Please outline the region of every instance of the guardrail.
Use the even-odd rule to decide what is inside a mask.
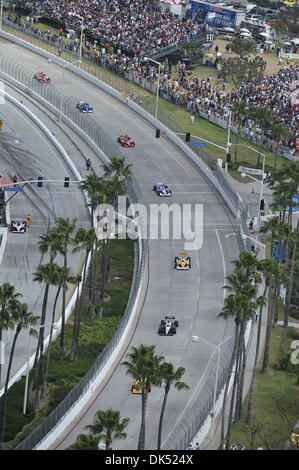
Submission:
[[[155,112],[155,105],[150,102],[140,102],[143,98],[137,96],[135,91],[121,83],[114,77],[115,88],[100,81],[83,70],[71,65],[67,68],[114,96],[143,117],[155,127],[159,126],[166,133],[168,138],[178,146],[200,169],[219,192],[230,208],[234,216],[242,220],[242,227],[239,234],[246,234],[247,226],[243,221],[247,216],[246,207],[234,191],[217,165],[205,152],[193,150],[189,144],[184,141],[185,132],[176,122],[160,110],[158,110],[158,121],[153,117]],[[130,310],[135,302],[137,294],[135,290],[129,303],[119,331],[106,347],[87,374],[65,399],[46,419],[41,426],[16,447],[17,450],[30,449],[36,448],[39,442],[43,440],[48,433],[61,422],[65,414],[83,394],[88,392],[90,382],[110,356],[111,350],[115,348],[119,340],[119,336],[124,329]],[[215,382],[215,369],[210,362],[201,380],[202,386],[199,392],[199,396],[194,406],[175,427],[170,435],[162,445],[163,449],[185,449],[192,438],[206,419],[210,412],[214,397],[213,386]],[[6,78],[11,80],[24,91],[45,104],[58,116],[61,100],[60,92],[54,87],[44,87],[33,79],[33,73],[22,66],[14,63],[12,59],[1,57],[0,62],[1,76],[4,72]],[[89,115],[82,118],[75,108],[76,100],[68,97],[62,99],[62,118],[67,124],[72,123],[78,133],[105,158],[104,152],[113,155],[114,144],[95,121]],[[226,380],[233,344],[228,341],[222,348],[217,398]],[[62,65],[66,62],[43,50],[3,32],[0,35],[55,61]],[[146,260],[146,240],[142,240],[139,270],[136,281],[136,289],[141,289],[142,277]],[[131,190],[133,201],[139,199],[140,189],[135,181]],[[246,241],[243,248],[247,249]],[[134,99],[130,93],[135,93]],[[119,86],[123,92],[118,91]]]

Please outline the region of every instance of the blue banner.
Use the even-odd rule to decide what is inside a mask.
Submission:
[[[236,12],[234,11],[212,5],[205,4],[200,2],[191,1],[191,15],[193,21],[200,20],[204,21],[208,25],[221,28],[228,27],[233,28],[235,24],[235,18]]]
[[[11,188],[13,187],[6,187],[5,189],[4,187],[5,191],[7,191],[22,192],[23,190],[23,188],[19,187]]]

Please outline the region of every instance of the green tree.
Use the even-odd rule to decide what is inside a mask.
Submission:
[[[281,141],[285,141],[288,142],[292,135],[290,128],[284,124],[276,121],[272,124],[271,129],[271,136],[274,138],[275,142],[275,169],[277,169],[278,155],[279,145]]]
[[[261,130],[260,147],[264,146],[263,145],[264,135],[266,127],[269,124],[273,121],[274,117],[273,111],[268,109],[269,108],[262,107],[258,108],[257,108],[254,114],[255,123],[258,124]],[[258,155],[257,164],[257,168],[259,168],[260,164],[260,159],[261,157],[259,153]]]
[[[233,103],[232,110],[233,114],[233,118],[237,125],[237,135],[235,149],[235,162],[237,162],[237,156],[239,139],[241,132],[241,128],[244,117],[248,114],[248,107],[246,102],[242,100],[238,100]]]
[[[67,269],[68,265],[68,245],[72,243],[73,241],[71,236],[74,231],[76,227],[76,218],[70,221],[69,217],[63,218],[57,218],[57,229],[60,235],[61,239],[61,244],[59,248],[59,252],[63,255],[64,259],[64,268]],[[64,355],[64,344],[65,322],[66,298],[67,284],[66,282],[62,288],[62,320],[61,324],[60,347],[59,357],[62,362]]]
[[[163,363],[160,368],[160,385],[164,384],[164,396],[160,416],[158,433],[157,450],[161,450],[161,444],[162,434],[164,415],[166,407],[167,399],[172,384],[175,388],[180,391],[184,389],[189,389],[189,386],[185,382],[181,381],[181,379],[185,372],[185,368],[181,367],[177,369],[174,368],[173,364],[169,363]]]
[[[94,450],[98,451],[98,438],[94,436],[91,434],[79,434],[77,438],[75,443],[69,446],[66,450],[78,450],[82,451],[83,450]]]
[[[18,299],[21,294],[15,292],[15,288],[10,283],[6,282],[0,286],[0,305],[1,309],[0,314],[0,345],[2,344],[2,340],[3,330],[11,329],[14,325],[11,318],[12,313],[15,303]],[[1,383],[1,361],[0,359],[0,385]]]
[[[0,442],[0,450],[2,450],[5,437],[6,420],[7,410],[7,394],[10,376],[11,369],[13,361],[16,343],[20,333],[22,329],[27,328],[35,324],[38,318],[31,313],[28,309],[27,305],[17,301],[14,303],[14,307],[12,315],[12,320],[16,326],[16,330],[13,338],[8,365],[3,397],[2,398],[2,412],[1,419]]]
[[[126,368],[126,374],[132,376],[135,380],[139,380],[139,385],[142,391],[141,395],[142,401],[141,422],[138,445],[138,450],[144,450],[145,446],[145,420],[148,395],[151,385],[158,385],[160,380],[159,373],[159,368],[165,357],[161,356],[155,355],[155,346],[149,346],[141,344],[139,347],[132,347],[131,352],[127,354],[128,360],[122,363]]]
[[[120,439],[124,440],[127,436],[124,430],[128,424],[130,418],[124,418],[120,420],[120,411],[113,411],[111,408],[106,411],[99,410],[94,417],[93,424],[85,426],[85,428],[90,431],[92,435],[98,438],[98,441],[104,440],[106,447],[106,451],[110,448],[114,439]]]

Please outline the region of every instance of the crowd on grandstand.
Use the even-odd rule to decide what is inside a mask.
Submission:
[[[141,54],[148,55],[159,52],[164,48],[174,46],[181,41],[190,39],[200,33],[204,27],[203,22],[195,21],[174,15],[167,9],[162,11],[157,1],[153,2],[149,0],[80,0],[73,2],[66,0],[20,0],[16,2],[16,7],[21,7],[37,16],[50,18],[69,26],[81,27],[81,17],[83,17],[84,32],[92,35],[95,40],[110,44],[124,52],[135,55]]]
[[[168,10],[161,10],[157,3],[144,0],[81,0],[74,2],[66,0],[21,0],[15,5],[31,11],[36,17],[41,16],[57,20],[60,26],[73,25],[80,26],[81,18],[67,14],[74,13],[84,16],[84,31],[92,34],[85,35],[83,43],[83,56],[93,61],[104,65],[114,72],[121,75],[133,74],[135,78],[157,84],[158,68],[150,62],[144,63],[143,57],[159,52],[164,48],[176,45],[180,41],[190,39],[206,29],[204,25],[186,18],[172,15]],[[183,62],[179,63],[176,68],[166,60],[161,65],[160,92],[174,103],[183,106],[195,115],[201,110],[205,110],[208,115],[228,119],[230,105],[238,98],[240,90],[231,89],[219,76],[217,85],[209,77],[204,79],[186,70]],[[299,104],[291,99],[294,88],[299,81],[299,67],[292,63],[287,66],[281,66],[277,74],[265,77],[260,84],[250,83],[240,91],[242,96],[249,106],[255,109],[265,107],[273,111],[277,120],[285,124],[291,129],[292,137],[288,143],[291,149],[295,148],[299,133]],[[44,32],[34,27],[34,22],[30,27],[36,34],[43,35],[46,39],[58,43],[61,51],[66,48],[78,53],[79,45],[79,38],[77,34],[71,35],[70,41],[66,41],[62,34],[62,29],[54,33],[50,30]],[[112,53],[107,57],[99,46],[104,44],[106,52],[109,45]],[[249,119],[245,118],[243,123],[246,129]]]

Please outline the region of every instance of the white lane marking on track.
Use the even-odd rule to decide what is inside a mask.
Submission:
[[[226,277],[226,268],[224,254],[222,245],[220,239],[219,234],[217,229],[215,230],[219,246],[222,260],[223,268],[224,281],[224,285],[225,285]],[[226,289],[223,289],[223,302],[226,296]]]

